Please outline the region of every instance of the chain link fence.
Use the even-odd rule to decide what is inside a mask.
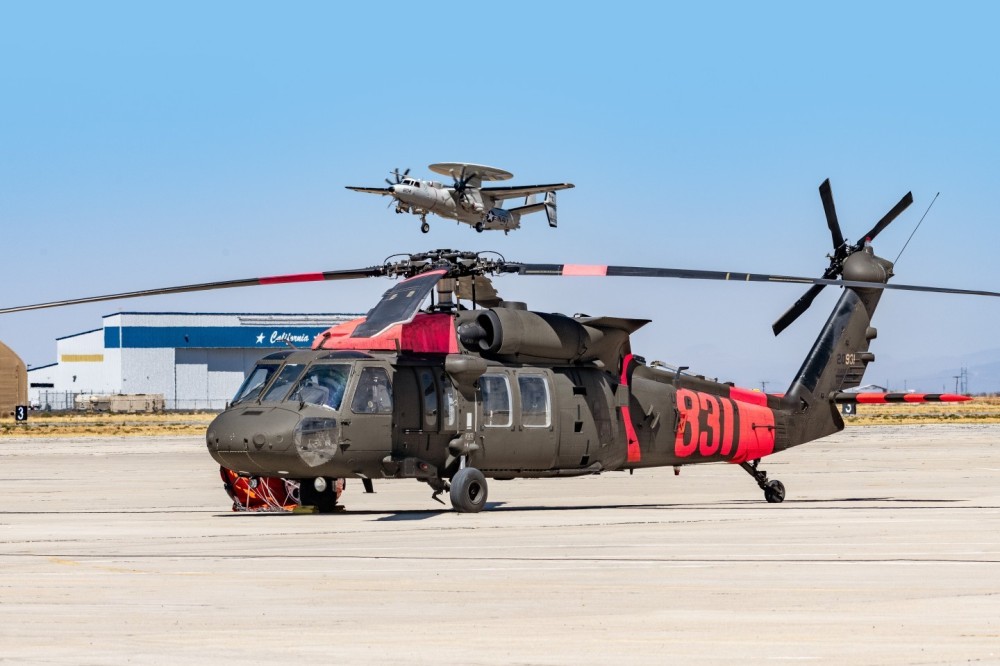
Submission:
[[[111,396],[90,391],[72,391],[40,390],[36,398],[32,398],[31,409],[52,412],[86,411],[145,412],[176,411],[221,411],[227,407],[228,399],[165,399],[161,396]]]

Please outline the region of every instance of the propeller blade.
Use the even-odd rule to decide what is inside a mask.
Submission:
[[[913,202],[912,192],[908,192],[866,235],[861,237],[856,245],[859,248],[863,247],[865,240],[873,240],[882,231],[900,214]]]
[[[775,337],[779,334],[792,323],[809,308],[816,297],[825,286],[818,284],[811,287],[780,317],[775,321],[772,327]]]
[[[5,308],[0,308],[0,314],[4,314],[73,305],[139,297],[214,290],[230,288],[334,280],[341,280],[385,276],[385,269],[382,265],[373,267],[312,273],[294,274],[223,281],[144,290],[97,296],[87,297]]]
[[[403,173],[403,174],[404,179],[409,174],[410,170],[410,168],[406,168]]]
[[[827,179],[819,186],[819,191],[823,205],[827,221],[828,226],[831,232],[835,256],[841,252],[841,248],[845,245],[845,239],[842,233],[837,216],[832,196],[832,192],[829,179]]]
[[[396,183],[394,183],[390,180],[387,178],[386,177],[385,181],[390,187],[394,185]]]

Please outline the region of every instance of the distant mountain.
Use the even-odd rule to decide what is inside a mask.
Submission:
[[[960,355],[953,354],[916,360],[892,358],[889,354],[877,355],[877,361],[866,375],[865,379],[881,384],[888,381],[892,390],[913,390],[931,392],[954,392],[956,388],[956,378],[964,367],[967,372],[967,388],[970,393],[1000,393],[1000,349],[991,349]]]

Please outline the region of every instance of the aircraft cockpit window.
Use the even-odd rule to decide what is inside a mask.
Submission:
[[[490,427],[509,427],[511,423],[511,395],[510,386],[506,375],[487,375],[482,376],[480,380],[483,416],[483,425]]]
[[[231,404],[234,404],[245,401],[252,401],[258,398],[262,390],[280,366],[276,364],[261,364],[256,366],[235,394]]]
[[[301,402],[337,410],[341,406],[351,366],[342,364],[331,365],[325,364],[317,364],[310,367],[304,374],[293,392],[289,395],[288,401]]]
[[[267,401],[279,401],[286,395],[291,386],[297,379],[303,370],[304,366],[300,364],[285,364],[262,398],[262,402]]]
[[[549,395],[546,377],[535,375],[518,376],[518,382],[521,399],[522,424],[526,427],[547,427],[551,424]]]
[[[378,367],[365,367],[362,372],[357,385],[351,407],[354,413],[365,414],[392,414],[391,384],[386,369]]]

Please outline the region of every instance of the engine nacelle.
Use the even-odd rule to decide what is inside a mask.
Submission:
[[[514,360],[544,360],[564,362],[585,362],[599,360],[615,363],[620,355],[622,346],[628,341],[628,332],[619,329],[590,326],[564,315],[532,312],[521,309],[502,307],[479,311],[473,319],[461,323],[458,328],[459,339],[465,348],[489,357]]]

